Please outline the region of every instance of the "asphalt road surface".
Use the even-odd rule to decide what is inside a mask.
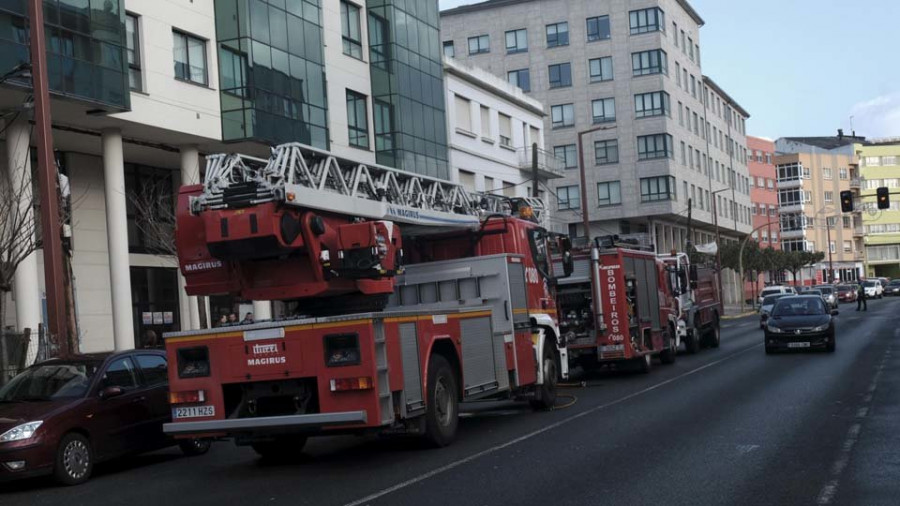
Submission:
[[[765,355],[756,317],[724,323],[721,349],[681,356],[671,367],[657,364],[649,375],[603,373],[589,379],[587,387],[566,389],[578,400],[568,408],[537,414],[517,404],[479,406],[464,416],[455,445],[430,451],[409,440],[345,437],[313,439],[295,464],[267,464],[248,449],[221,442],[207,456],[186,459],[173,449],[100,465],[89,483],[73,488],[56,487],[46,478],[0,485],[0,505],[190,505],[275,504],[298,505],[582,505],[586,504],[719,505],[900,505],[900,345],[900,299],[870,300],[868,313],[855,313],[855,305],[842,305],[837,325],[837,351]]]

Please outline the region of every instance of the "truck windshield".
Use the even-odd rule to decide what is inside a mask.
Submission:
[[[550,278],[548,253],[547,246],[547,232],[540,228],[535,228],[528,231],[529,244],[532,254],[535,266],[542,276],[546,279]]]

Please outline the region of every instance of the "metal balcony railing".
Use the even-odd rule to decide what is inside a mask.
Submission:
[[[862,185],[861,179],[857,177],[858,178],[851,178],[849,183],[851,189],[861,189],[861,183]]]
[[[564,177],[564,161],[554,156],[554,154],[542,149],[537,149],[537,165],[539,178],[546,179],[556,179]],[[533,170],[532,147],[522,147],[517,150],[519,165],[520,170],[529,172]]]

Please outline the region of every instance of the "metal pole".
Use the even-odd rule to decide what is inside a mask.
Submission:
[[[830,218],[826,216],[826,221],[827,235],[829,255],[829,272],[828,279],[823,282],[829,285],[832,281],[834,276],[833,263],[832,253],[831,238],[831,231]]]
[[[744,279],[743,256],[743,251],[745,246],[754,233],[762,228],[769,226],[773,222],[769,221],[755,228],[748,234],[742,242],[739,252],[739,264],[740,286],[740,300],[741,314],[743,314],[744,308]]]
[[[42,240],[49,334],[56,338],[61,356],[65,356],[71,352],[67,326],[62,244],[61,246],[58,194],[58,180],[53,147],[53,143],[46,52],[46,44],[43,14],[43,2],[39,0],[29,0],[31,59],[34,102],[35,142],[37,150],[39,184],[41,204]]]
[[[532,186],[533,190],[532,195],[534,198],[538,198],[539,194],[538,163],[538,145],[536,142],[532,144]]]
[[[582,139],[584,134],[588,133],[587,131],[585,132],[580,132],[577,137],[577,148],[579,156],[579,167],[581,187],[581,209],[583,217],[584,234],[589,244],[591,242],[587,199],[586,178],[586,173],[583,149],[583,143]]]

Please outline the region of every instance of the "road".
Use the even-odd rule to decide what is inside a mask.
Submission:
[[[60,488],[43,479],[0,485],[0,501],[5,506],[128,504],[133,506],[263,504],[310,505],[482,505],[511,504],[796,505],[811,504],[896,505],[900,496],[900,436],[896,429],[900,415],[900,318],[900,299],[870,300],[868,313],[856,313],[851,305],[842,305],[838,323],[837,353],[794,353],[765,356],[755,317],[725,322],[721,349],[680,356],[673,366],[656,365],[650,375],[606,373],[590,379],[587,387],[565,390],[578,399],[571,407],[539,414],[514,404],[480,407],[464,415],[457,443],[445,449],[427,450],[410,440],[343,437],[313,439],[297,463],[274,465],[259,460],[251,450],[218,442],[208,456],[184,459],[173,449],[101,465],[90,483],[74,488]]]

